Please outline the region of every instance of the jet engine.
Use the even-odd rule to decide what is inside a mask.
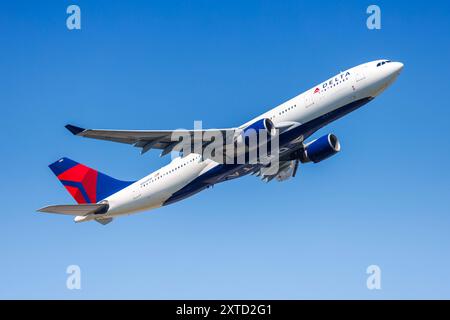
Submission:
[[[257,138],[262,131],[266,133],[268,137],[268,141],[269,139],[276,134],[276,130],[275,126],[272,121],[268,118],[265,118],[258,120],[253,123],[242,129],[238,136],[236,138],[236,142],[240,143],[244,142],[248,146],[251,142],[251,137]]]
[[[304,149],[304,153],[301,162],[312,162],[317,163],[330,157],[340,151],[340,144],[338,138],[333,134],[327,134],[307,144]]]

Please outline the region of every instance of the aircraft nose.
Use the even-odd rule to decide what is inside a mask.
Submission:
[[[385,70],[385,76],[388,81],[392,81],[396,79],[399,75],[403,69],[404,66],[403,63],[399,62],[392,62],[385,65],[387,66]]]
[[[395,71],[393,71],[397,74],[400,73],[403,69],[404,68],[404,64],[400,62],[393,62],[393,67]]]

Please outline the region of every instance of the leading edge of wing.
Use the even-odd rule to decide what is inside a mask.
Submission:
[[[190,130],[186,129],[164,130],[128,130],[106,129],[88,129],[69,124],[64,127],[72,133],[72,134],[77,136],[92,137],[104,135],[128,135],[136,137],[139,136],[142,138],[146,138],[149,137],[154,138],[155,135],[165,135],[169,136],[173,133],[186,133],[193,134],[197,132],[218,132],[227,134],[235,132],[236,128],[216,129],[196,129]]]
[[[69,124],[65,125],[65,127],[68,130],[74,135],[87,136],[88,132],[97,133],[122,133],[127,134],[125,133],[133,134],[158,133],[160,132],[169,134],[177,130],[124,130],[104,129],[88,129]],[[178,130],[179,131],[191,131],[189,130]]]

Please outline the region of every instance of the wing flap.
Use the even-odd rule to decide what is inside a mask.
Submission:
[[[108,208],[108,204],[105,203],[101,204],[89,204],[67,205],[53,205],[41,208],[36,211],[47,213],[60,214],[67,215],[82,216],[94,213],[105,213]]]
[[[271,168],[271,166],[263,167],[257,169],[252,172],[252,174],[259,177],[262,181],[269,182],[275,178],[280,182],[296,176],[295,175],[298,169],[298,160],[291,160],[289,161],[280,161],[278,167]]]

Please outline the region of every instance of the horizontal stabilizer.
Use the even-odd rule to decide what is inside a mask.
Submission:
[[[40,212],[60,214],[69,215],[82,216],[94,213],[99,214],[105,213],[108,209],[108,204],[104,203],[102,204],[89,204],[67,205],[54,205],[45,207],[38,210]]]

